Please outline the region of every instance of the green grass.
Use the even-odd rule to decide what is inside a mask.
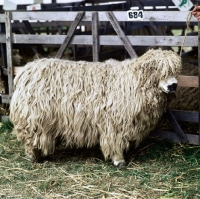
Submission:
[[[163,141],[152,138],[147,139],[138,149],[131,148],[126,155],[128,165],[124,168],[117,168],[113,166],[110,161],[105,162],[98,146],[92,149],[69,149],[65,150],[60,148],[51,156],[47,160],[42,163],[32,163],[25,157],[23,145],[17,141],[15,136],[8,131],[0,132],[0,198],[33,198],[37,199],[58,198],[123,198],[153,199],[151,198],[166,199],[170,198],[179,199],[196,199],[200,198],[200,146],[193,146],[177,144],[170,141]]]

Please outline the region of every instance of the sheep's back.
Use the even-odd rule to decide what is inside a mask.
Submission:
[[[135,107],[135,102],[137,97],[135,90],[137,86],[137,81],[133,82],[133,75],[129,66],[125,67],[121,65],[114,66],[104,63],[91,63],[82,61],[77,62],[53,59],[43,59],[29,63],[15,79],[15,90],[11,104],[11,113],[10,117],[14,124],[20,128],[27,128],[27,131],[36,131],[48,132],[53,131],[62,134],[66,134],[66,137],[70,137],[74,139],[80,139],[73,136],[73,132],[84,137],[86,132],[92,137],[98,137],[99,133],[107,131],[108,122],[112,123],[113,131],[123,130],[130,126],[133,118],[133,113],[140,112],[140,107],[141,99]],[[79,142],[81,146],[81,137],[80,140],[69,141],[72,143]],[[88,143],[94,144],[90,139]]]

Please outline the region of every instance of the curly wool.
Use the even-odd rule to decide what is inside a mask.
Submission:
[[[155,126],[158,120],[165,110],[167,102],[166,95],[158,87],[159,81],[173,75],[177,77],[181,68],[181,59],[177,54],[171,51],[164,51],[160,50],[150,50],[141,57],[120,62],[115,60],[108,60],[104,62],[93,63],[82,61],[77,62],[55,59],[41,59],[28,63],[17,75],[14,80],[15,88],[10,107],[10,118],[14,125],[14,132],[17,136],[19,140],[25,142],[26,152],[30,154],[33,149],[40,149],[44,156],[54,153],[56,141],[60,138],[67,147],[90,147],[99,143],[105,159],[110,158],[117,153],[129,149],[129,142],[134,141],[137,146],[149,133]]]

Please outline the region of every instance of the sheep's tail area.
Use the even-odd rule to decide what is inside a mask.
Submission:
[[[29,145],[42,150],[43,155],[53,154],[55,147],[55,140],[58,136],[58,132],[61,129],[56,130],[57,127],[59,127],[57,118],[61,118],[63,116],[58,114],[57,109],[61,108],[56,106],[55,101],[59,101],[63,96],[58,97],[59,93],[59,89],[64,82],[61,82],[60,73],[59,69],[54,62],[41,60],[39,60],[32,62],[28,63],[19,73],[14,80],[15,91],[12,97],[10,108],[10,118],[14,125],[13,133],[17,135],[18,140],[24,142],[28,147]]]

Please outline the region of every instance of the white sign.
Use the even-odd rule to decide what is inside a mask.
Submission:
[[[189,0],[172,0],[175,5],[177,6],[180,11],[188,11],[193,7],[193,3]]]
[[[129,10],[128,12],[127,10],[127,14],[128,20],[136,21],[137,20],[143,20],[144,16],[144,14],[143,10],[135,10],[137,11],[133,10]]]
[[[17,10],[17,4],[13,3],[13,2],[8,0],[4,0],[3,9],[6,10]]]
[[[27,10],[41,10],[41,4],[32,4],[34,5],[27,6]]]

